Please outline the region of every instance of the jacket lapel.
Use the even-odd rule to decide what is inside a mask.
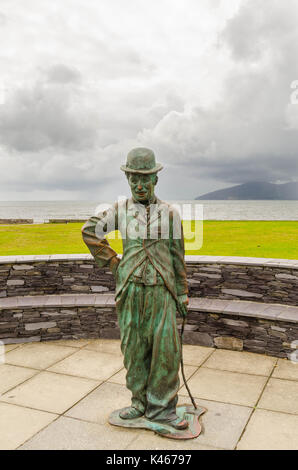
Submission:
[[[139,222],[143,224],[147,224],[147,217],[146,208],[143,204],[137,203],[130,197],[127,204],[127,216],[135,218]],[[152,226],[151,225],[159,219],[161,218],[161,214],[163,214],[165,218],[164,221],[168,220],[168,216],[169,212],[168,209],[168,205],[159,199],[157,197],[155,203],[150,205],[149,216],[149,221],[148,225]]]
[[[128,217],[132,217],[134,218],[143,224],[147,224],[146,215],[146,210],[144,206],[142,204],[134,202],[132,198],[131,197],[128,201],[127,210],[127,215]]]

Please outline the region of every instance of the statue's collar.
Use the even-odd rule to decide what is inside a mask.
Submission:
[[[156,197],[154,198],[154,202],[152,201],[149,205],[145,205],[137,202],[131,197],[128,201],[127,210],[128,210],[128,214],[143,222],[143,223],[147,223],[147,219],[146,208],[150,207],[149,218],[150,216],[150,224],[160,216],[161,210],[168,210],[168,205]]]
[[[133,204],[141,205],[142,206],[146,208],[146,207],[151,205],[152,204],[156,204],[158,203],[158,199],[154,194],[154,196],[147,204],[143,204],[138,201],[132,196],[131,199]]]

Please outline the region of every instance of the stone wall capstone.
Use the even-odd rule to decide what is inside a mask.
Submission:
[[[190,297],[201,297],[227,299],[250,300],[259,302],[282,303],[289,305],[298,305],[298,260],[279,260],[229,257],[195,256],[186,256],[187,272]],[[53,255],[0,257],[0,297],[27,295],[82,293],[104,293],[115,292],[115,279],[109,269],[97,267],[90,254],[84,255]]]

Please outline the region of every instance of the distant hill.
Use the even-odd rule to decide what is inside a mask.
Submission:
[[[294,182],[281,184],[276,184],[264,182],[250,182],[224,189],[211,192],[195,198],[197,200],[298,200],[298,182]]]

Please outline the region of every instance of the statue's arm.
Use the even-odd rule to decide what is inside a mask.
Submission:
[[[179,299],[181,301],[184,303],[188,303],[188,290],[185,259],[184,239],[183,228],[179,214],[175,211],[176,212],[172,212],[170,219],[171,223],[171,232],[170,230],[171,238],[170,249],[172,258],[176,281],[176,288]],[[175,232],[176,236],[180,234],[179,238],[175,238]]]
[[[117,206],[115,205],[106,211],[90,218],[82,227],[82,236],[84,241],[99,267],[109,266],[113,273],[115,273],[120,261],[115,251],[111,247],[105,237],[109,232],[118,229],[118,223]],[[105,227],[111,227],[111,231],[104,231]]]

